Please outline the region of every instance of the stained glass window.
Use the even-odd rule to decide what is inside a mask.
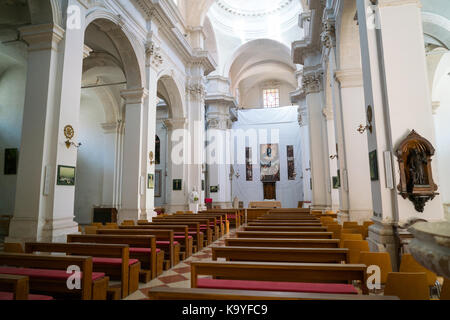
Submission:
[[[264,107],[266,108],[270,108],[279,107],[280,105],[279,93],[279,89],[265,89],[264,91],[263,89],[264,103]]]

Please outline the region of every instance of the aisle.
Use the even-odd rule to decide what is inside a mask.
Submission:
[[[150,288],[161,287],[184,288],[190,288],[191,285],[190,280],[191,273],[190,263],[194,261],[211,261],[212,255],[212,251],[211,246],[225,246],[225,238],[235,237],[236,229],[231,229],[229,234],[214,242],[209,246],[185,260],[181,262],[173,268],[166,271],[158,277],[146,284],[140,284],[140,289],[125,299],[126,300],[147,300],[147,293]]]

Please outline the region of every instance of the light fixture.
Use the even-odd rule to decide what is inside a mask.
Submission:
[[[81,143],[75,143],[72,141],[71,140],[74,136],[74,130],[72,126],[70,125],[66,125],[64,128],[64,134],[67,140],[65,142],[67,149],[68,149],[72,146],[76,147],[74,148],[79,148],[81,145]]]

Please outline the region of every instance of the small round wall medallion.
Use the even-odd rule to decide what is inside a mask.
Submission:
[[[70,140],[71,139],[74,137],[74,130],[72,126],[70,125],[66,125],[64,129],[64,134],[66,138]]]

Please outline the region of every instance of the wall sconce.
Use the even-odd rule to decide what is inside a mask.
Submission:
[[[155,164],[154,155],[153,151],[150,151],[149,155],[150,165],[151,165]]]
[[[372,121],[373,119],[373,113],[371,105],[369,105],[367,109],[367,122],[366,126],[360,125],[357,130],[360,134],[362,134],[367,130],[369,130],[371,134],[373,131]]]
[[[76,147],[74,148],[78,148],[81,146],[81,142],[77,144],[70,140],[74,137],[74,130],[72,126],[70,125],[66,125],[64,129],[64,134],[67,140],[65,142],[67,149],[68,149],[72,146]]]
[[[311,171],[311,168],[306,168],[305,171]]]
[[[330,159],[335,160],[333,159],[338,159],[338,155],[336,154],[334,155],[330,155]]]

